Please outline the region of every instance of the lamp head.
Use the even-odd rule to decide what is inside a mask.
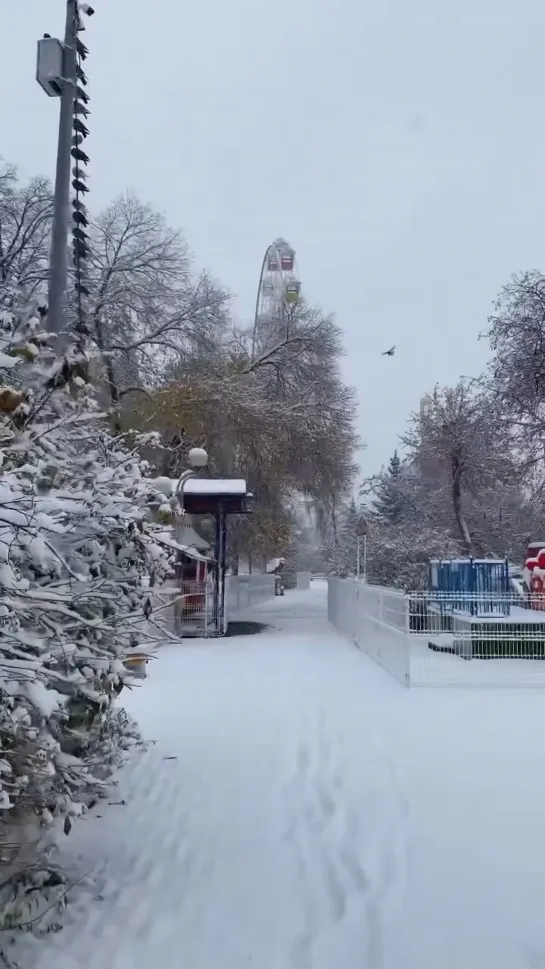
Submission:
[[[201,468],[206,466],[208,462],[208,455],[205,449],[196,447],[191,449],[188,454],[188,461],[191,468]]]

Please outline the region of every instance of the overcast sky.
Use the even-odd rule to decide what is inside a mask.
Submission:
[[[237,294],[237,314],[250,318],[263,251],[276,236],[283,235],[294,247],[307,300],[335,313],[346,335],[345,375],[360,394],[359,427],[367,448],[361,459],[364,473],[371,473],[387,460],[410,413],[426,390],[481,370],[488,350],[478,339],[495,295],[514,270],[542,267],[545,238],[545,7],[542,0],[397,0],[361,0],[96,0],[96,12],[84,37],[91,50],[87,69],[92,99],[90,187],[95,208],[128,187],[165,212],[172,224],[182,227],[201,265],[211,269]],[[0,153],[28,173],[53,174],[58,103],[41,92],[34,80],[36,39],[45,32],[60,35],[64,21],[64,0],[3,0],[0,16],[2,101]],[[379,356],[393,342],[398,346],[393,359]]]

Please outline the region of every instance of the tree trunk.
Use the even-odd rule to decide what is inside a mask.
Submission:
[[[108,355],[105,360],[108,388],[112,405],[115,409],[119,404],[119,394],[112,361]],[[95,333],[97,345],[102,352],[104,352],[104,336],[101,318],[97,314],[95,317]],[[118,434],[121,429],[120,421],[118,414],[114,418],[114,429]]]
[[[335,498],[333,498],[331,504],[331,521],[333,536],[334,543],[337,544],[338,540],[337,520],[336,515],[336,505]]]
[[[463,547],[467,555],[472,555],[472,542],[468,527],[463,513],[462,502],[462,494],[461,479],[462,473],[459,461],[457,457],[453,457],[452,462],[452,495],[454,512],[461,538]]]

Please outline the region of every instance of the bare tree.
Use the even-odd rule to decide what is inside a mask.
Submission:
[[[434,389],[428,413],[413,415],[409,432],[402,437],[406,450],[403,460],[365,484],[364,494],[369,503],[373,538],[369,544],[370,575],[376,580],[405,585],[426,582],[427,560],[435,555],[464,554],[504,555],[520,562],[529,541],[541,537],[545,528],[542,496],[545,479],[545,277],[539,271],[514,276],[502,290],[489,320],[487,335],[494,355],[485,374],[477,380],[461,379],[455,387]]]
[[[103,378],[117,428],[136,426],[164,431],[167,447],[160,452],[167,474],[178,470],[186,448],[194,443],[207,445],[215,472],[246,475],[256,496],[256,512],[251,521],[239,521],[235,538],[238,548],[270,555],[290,543],[291,497],[305,494],[316,506],[318,520],[335,524],[335,512],[355,475],[354,456],[358,443],[354,429],[355,395],[342,381],[339,364],[343,352],[342,335],[334,320],[302,302],[271,317],[253,342],[251,332],[232,326],[229,294],[209,273],[194,273],[191,255],[181,234],[169,226],[162,215],[129,193],[114,200],[91,224],[89,266],[85,309],[91,332],[101,353]],[[46,279],[52,211],[50,185],[40,178],[21,186],[12,167],[0,165],[0,280],[4,303],[19,286],[31,296]]]
[[[249,343],[243,344],[247,360],[242,359],[241,374],[247,385],[253,389],[255,397],[265,403],[273,419],[282,421],[277,431],[282,434],[281,452],[285,460],[285,474],[291,474],[299,487],[316,499],[347,490],[355,472],[353,460],[357,439],[354,430],[355,392],[345,385],[340,375],[339,364],[344,351],[341,331],[331,316],[326,316],[302,302],[292,312],[284,314],[276,327],[268,329],[268,344],[263,348],[258,345],[258,354],[251,359]],[[299,447],[304,435],[305,448]]]
[[[303,306],[291,317],[289,331],[277,332],[275,340],[252,356],[250,334],[233,329],[204,368],[194,370],[189,358],[172,372],[165,386],[141,403],[142,425],[181,434],[186,445],[205,444],[212,456],[213,469],[226,474],[245,474],[256,497],[255,523],[262,522],[262,535],[285,541],[285,510],[293,494],[305,494],[328,510],[349,487],[355,473],[354,456],[358,441],[354,429],[355,393],[343,384],[338,364],[343,351],[340,331],[332,319]]]
[[[496,303],[494,313],[489,319],[488,338],[494,355],[483,382],[498,402],[504,423],[508,425],[517,442],[526,469],[534,469],[539,487],[543,487],[545,459],[545,276],[539,272],[533,271],[514,276],[502,290]]]
[[[195,352],[201,353],[212,344],[215,331],[226,325],[228,295],[207,273],[194,279],[188,247],[180,233],[168,226],[163,216],[138,200],[134,195],[128,194],[114,200],[93,224],[91,235],[91,271],[90,316],[98,345],[105,357],[111,400],[116,404],[127,388],[141,385],[152,386],[160,381],[173,361]]]
[[[494,401],[463,379],[453,388],[435,388],[427,412],[413,415],[411,429],[402,439],[408,449],[411,462],[425,491],[428,508],[439,508],[447,502],[453,514],[463,551],[468,555],[475,552],[475,537],[468,522],[468,502],[479,502],[482,495],[494,489],[499,490],[516,480],[516,467],[509,432],[496,408]]]
[[[3,292],[7,293],[10,286],[17,285],[31,297],[47,278],[47,273],[52,212],[52,201],[50,183],[44,178],[34,178],[24,186],[18,182],[16,168],[0,162],[0,283]]]

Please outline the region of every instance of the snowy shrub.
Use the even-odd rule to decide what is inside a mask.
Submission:
[[[149,522],[148,508],[165,500],[146,476],[146,465],[111,434],[87,384],[90,362],[83,348],[71,347],[63,357],[56,355],[44,327],[43,313],[26,308],[0,310],[0,864],[16,872],[16,857],[32,825],[42,827],[64,817],[64,830],[106,790],[107,777],[130,733],[112,713],[113,702],[132,677],[124,661],[132,654],[149,654],[165,635],[153,616],[149,587],[160,582],[167,566],[166,556],[154,539],[154,525]],[[17,293],[10,301],[17,307]]]

